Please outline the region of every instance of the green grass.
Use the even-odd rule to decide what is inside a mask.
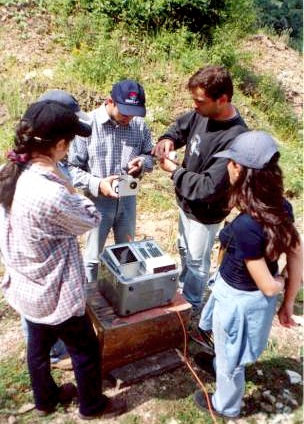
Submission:
[[[25,363],[20,361],[16,356],[14,356],[1,361],[0,366],[0,411],[16,410],[23,402],[31,401],[30,384],[27,368]]]

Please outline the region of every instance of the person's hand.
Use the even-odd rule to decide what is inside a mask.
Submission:
[[[154,156],[155,156],[160,160],[167,158],[168,158],[169,152],[173,150],[174,150],[174,144],[172,140],[170,139],[163,139],[158,142],[157,143],[152,150],[151,154]]]
[[[177,165],[175,162],[165,158],[159,161],[159,164],[160,166],[164,171],[171,172],[171,173],[176,170],[178,166]]]
[[[128,174],[136,177],[137,175],[141,174],[142,169],[143,165],[143,158],[137,157],[133,159],[128,163]]]
[[[294,304],[292,303],[283,302],[278,312],[278,318],[281,325],[285,327],[290,328],[296,325],[297,325],[293,318],[292,318],[294,306]]]
[[[119,178],[119,176],[117,175],[112,175],[101,180],[100,182],[99,189],[101,194],[106,197],[117,198],[118,198],[118,194],[113,190],[112,185],[113,181]]]

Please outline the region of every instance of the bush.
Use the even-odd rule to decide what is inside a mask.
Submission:
[[[278,0],[274,1],[268,0],[255,0],[255,3],[258,9],[258,13],[261,25],[265,25],[275,29],[278,34],[288,31],[292,38],[300,42],[303,40],[303,10],[302,1],[298,0]]]
[[[88,13],[98,19],[104,17],[108,19],[110,26],[110,30],[116,29],[117,24],[122,24],[127,27],[129,31],[139,34],[143,32],[156,32],[162,29],[166,29],[174,31],[183,27],[192,32],[198,34],[203,38],[210,41],[212,30],[219,25],[228,22],[234,22],[236,26],[241,26],[237,23],[240,22],[243,28],[247,27],[247,23],[252,24],[253,20],[253,0],[141,0],[40,0],[39,4],[47,8],[52,12],[67,16],[77,13],[81,11]]]
[[[105,15],[111,19],[114,25],[122,21],[134,31],[141,30],[156,30],[162,27],[169,29],[176,29],[182,26],[186,26],[190,31],[195,32],[205,33],[220,22],[220,12],[225,6],[225,0],[158,0],[154,1],[132,0],[106,0],[102,2],[95,0],[91,3],[92,10]]]

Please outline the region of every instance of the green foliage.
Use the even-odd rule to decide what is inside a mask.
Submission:
[[[254,12],[252,0],[145,0],[105,0],[101,2],[100,0],[40,0],[39,4],[54,13],[58,13],[67,17],[72,14],[82,13],[85,14],[89,13],[92,19],[100,19],[105,22],[103,18],[107,17],[107,25],[109,30],[115,29],[119,23],[127,28],[130,32],[140,35],[144,32],[148,33],[158,32],[160,28],[174,31],[180,28],[184,27],[193,33],[199,34],[203,39],[211,41],[212,30],[219,25],[229,22],[233,22],[238,26],[239,20],[243,29],[251,27],[254,20]]]
[[[302,43],[303,37],[303,6],[302,1],[298,0],[254,0],[257,6],[259,18],[262,25],[266,25],[275,29],[279,34],[287,30],[293,38]]]
[[[91,1],[91,8],[97,12],[105,15],[109,17],[115,26],[118,22],[123,22],[134,31],[143,30],[156,30],[161,27],[165,27],[172,30],[184,26],[193,32],[199,32],[203,33],[209,30],[209,28],[218,24],[220,20],[220,10],[225,7],[225,0],[216,1],[214,0],[166,0],[146,1],[138,0],[106,0],[102,2],[98,0]]]
[[[286,100],[280,86],[273,78],[268,75],[257,75],[253,74],[250,68],[250,62],[245,66],[241,66],[239,60],[231,69],[234,79],[235,87],[239,88],[245,97],[242,102],[246,101],[247,106],[254,117],[253,121],[248,123],[250,127],[267,131],[271,133],[278,138],[281,143],[280,149],[281,155],[281,162],[284,172],[286,194],[291,198],[300,196],[303,190],[302,171],[303,164],[302,159],[302,129],[301,124],[295,115],[291,107]]]
[[[22,404],[29,396],[30,385],[29,376],[25,365],[21,363],[18,358],[14,357],[15,358],[9,358],[1,361],[0,366],[0,409],[8,409],[16,406],[16,404]]]

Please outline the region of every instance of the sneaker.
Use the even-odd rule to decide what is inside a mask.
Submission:
[[[194,401],[196,405],[201,411],[210,413],[210,411],[207,400],[205,394],[203,394],[201,390],[196,390],[193,397]],[[225,418],[231,420],[237,419],[239,416],[230,417],[220,413],[215,410],[212,404],[211,398],[211,394],[209,393],[208,392],[208,396],[212,413],[216,416],[218,417]]]
[[[52,355],[51,357],[50,355],[50,361],[52,365],[54,364],[58,364],[59,362],[68,358],[69,358],[69,353],[67,352],[62,354],[61,354],[57,356]]]
[[[214,355],[214,347],[213,336],[212,331],[204,331],[199,328],[197,328],[189,333],[190,338],[195,342],[201,345],[206,351],[212,355]]]
[[[201,369],[210,374],[214,377],[216,377],[215,369],[214,369],[213,365],[213,361],[215,357],[215,356],[210,354],[203,351],[198,353],[194,356],[194,361],[199,367]]]
[[[108,398],[108,400],[105,406],[102,410],[90,415],[83,414],[79,412],[78,413],[79,418],[83,420],[91,420],[95,419],[99,417],[107,418],[111,418],[119,415],[127,411],[127,405],[125,399]],[[105,397],[106,399],[106,396],[102,396]]]

